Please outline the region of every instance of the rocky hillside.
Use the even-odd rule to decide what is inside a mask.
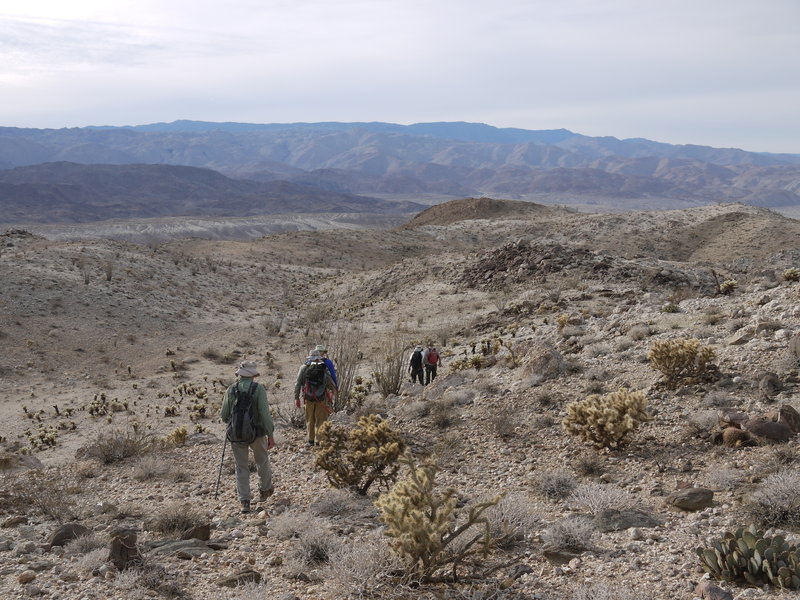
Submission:
[[[420,214],[409,226],[389,231],[286,232],[247,242],[190,240],[149,245],[104,241],[54,241],[17,229],[0,236],[0,398],[0,564],[0,593],[7,598],[411,598],[530,600],[749,598],[793,599],[797,592],[707,578],[696,550],[749,523],[796,544],[800,539],[798,416],[800,380],[800,254],[798,222],[761,208],[725,205],[666,212],[590,215],[526,204],[465,200]],[[463,559],[416,582],[404,576],[410,568],[392,551],[376,501],[388,491],[377,483],[363,496],[332,487],[307,440],[292,395],[295,374],[309,348],[323,340],[352,382],[348,404],[331,419],[346,431],[363,415],[380,415],[419,460],[436,462],[435,490],[453,489],[451,533],[484,503],[492,546],[476,560],[460,551],[475,547],[487,529],[476,524],[449,548]],[[272,461],[276,494],[247,514],[239,513],[229,449],[222,461],[222,427],[217,418],[223,391],[243,358],[258,360],[277,426]],[[604,399],[639,407],[621,437],[603,437],[576,403]],[[406,380],[407,349],[429,340],[444,356],[437,378],[427,387]],[[676,353],[698,351],[684,372],[671,367]],[[398,367],[399,387],[384,395],[380,387]]]

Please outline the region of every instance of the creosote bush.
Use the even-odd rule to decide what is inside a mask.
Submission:
[[[703,378],[709,375],[713,369],[714,349],[704,346],[696,339],[688,339],[672,339],[655,341],[652,345],[648,355],[651,366],[663,374],[665,383],[670,389],[688,380]]]
[[[375,414],[360,417],[354,428],[347,430],[329,421],[325,422],[318,432],[318,445],[315,464],[326,472],[329,481],[335,488],[349,488],[364,496],[374,482],[386,487],[396,480],[400,467],[398,460],[405,449],[405,444],[401,436],[389,427],[388,423]]]
[[[787,468],[770,475],[762,481],[746,503],[745,508],[757,524],[767,527],[785,527],[793,529],[800,529],[800,472],[794,469]]]
[[[567,433],[593,443],[598,448],[619,448],[626,443],[628,435],[637,428],[640,423],[650,419],[645,410],[647,404],[645,392],[631,392],[624,388],[603,396],[593,394],[583,400],[570,403],[566,407],[567,415],[562,422],[562,426]]]
[[[400,461],[409,468],[408,477],[396,483],[389,492],[381,495],[375,503],[380,512],[379,518],[386,526],[386,535],[391,538],[390,545],[405,563],[407,578],[424,582],[458,580],[463,574],[459,571],[471,567],[471,572],[464,574],[468,578],[483,578],[497,569],[486,566],[489,551],[497,542],[492,536],[492,527],[484,512],[498,503],[501,497],[469,505],[458,512],[456,493],[454,489],[436,490],[435,477],[438,468],[431,461],[418,465],[409,452]]]

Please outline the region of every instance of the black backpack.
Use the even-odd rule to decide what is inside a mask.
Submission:
[[[324,361],[313,361],[307,367],[305,373],[305,383],[303,387],[303,394],[306,401],[318,401],[324,399],[326,390],[325,381],[325,377],[327,370],[327,366]]]
[[[256,419],[257,411],[255,407],[257,383],[251,380],[249,388],[245,391],[239,389],[239,382],[233,384],[231,391],[233,398],[230,418],[227,425],[226,434],[227,438],[230,442],[251,444],[258,437],[264,433],[260,431],[260,424]]]
[[[410,364],[412,368],[417,370],[422,368],[422,352],[420,351],[413,352],[410,360]]]

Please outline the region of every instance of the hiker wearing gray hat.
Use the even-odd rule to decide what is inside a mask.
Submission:
[[[295,403],[297,407],[301,408],[301,392],[305,408],[305,418],[309,445],[314,445],[317,441],[317,431],[333,411],[333,400],[336,390],[331,374],[319,350],[314,349],[310,354],[298,372],[294,392]]]
[[[328,351],[326,346],[322,344],[318,344],[311,353],[317,352],[319,353],[326,365],[333,381],[334,385],[338,391],[338,379],[334,361],[327,356]]]
[[[274,428],[265,387],[253,379],[259,375],[257,364],[252,361],[242,361],[235,373],[240,379],[226,389],[221,412],[221,420],[227,424],[226,439],[230,441],[235,467],[237,493],[244,513],[249,512],[251,507],[249,460],[249,450],[252,450],[258,473],[260,494],[259,500],[264,503],[273,493],[272,474],[268,452],[275,444],[273,436]]]

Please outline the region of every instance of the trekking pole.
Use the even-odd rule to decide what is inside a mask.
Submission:
[[[224,439],[222,455],[215,492],[214,498],[217,499],[218,495],[221,477],[223,467],[225,452],[228,440],[227,431]]]

